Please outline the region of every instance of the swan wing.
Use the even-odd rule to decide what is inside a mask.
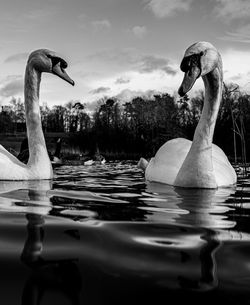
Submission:
[[[9,152],[1,145],[0,146],[0,180],[25,180],[28,178],[27,167],[25,164],[20,161],[13,155]]]
[[[212,147],[212,153],[214,172],[216,181],[218,186],[227,186],[235,184],[237,180],[237,176],[235,171],[222,149],[217,146],[217,145],[213,144]]]
[[[187,154],[191,146],[192,142],[189,140],[182,138],[177,138],[167,142],[163,145],[160,148],[157,152],[154,158],[151,159],[147,167],[145,172],[145,176],[146,180],[151,181],[163,183],[173,185],[176,177],[184,160],[185,160]]]
[[[1,145],[0,146],[0,164],[6,164],[5,166],[9,165],[13,163],[20,166],[25,167],[25,165],[12,154]]]

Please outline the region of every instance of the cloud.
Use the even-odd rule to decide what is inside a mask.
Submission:
[[[135,49],[130,48],[120,49],[107,48],[99,51],[88,56],[87,57],[87,61],[91,60],[105,62],[109,64],[118,64],[119,66],[123,65],[125,66],[137,60],[137,55]]]
[[[107,29],[111,28],[111,24],[110,21],[105,19],[106,20],[100,20],[92,21],[91,23],[95,31],[98,31]]]
[[[27,59],[29,54],[30,53],[25,52],[23,53],[19,53],[12,55],[8,57],[4,60],[5,63],[14,62],[22,61]]]
[[[144,91],[140,90],[136,90],[124,89],[118,94],[114,97],[116,98],[120,101],[124,103],[127,102],[129,102],[133,99],[137,97],[142,97],[146,99],[154,99],[154,95],[160,94],[160,92],[155,90],[148,90]]]
[[[25,15],[27,19],[34,20],[38,20],[42,21],[46,18],[51,16],[55,14],[55,9],[52,9],[51,7],[47,9],[38,9],[30,11]]]
[[[250,78],[249,71],[250,69],[248,64],[246,63],[250,62],[250,55],[248,51],[243,51],[232,49],[230,49],[222,53],[223,65],[224,69],[224,78],[226,83],[231,81],[233,80],[238,82],[236,83],[243,88],[247,85],[246,84],[250,82]]]
[[[75,72],[75,76],[76,76],[82,79],[83,80],[88,81],[94,79],[99,78],[103,75],[102,74],[96,71],[91,71],[83,72],[81,69],[79,72],[79,70]]]
[[[243,76],[243,74],[239,73],[238,74],[230,77],[229,79],[236,82],[241,80]]]
[[[178,72],[169,65],[169,60],[168,60],[164,58],[158,57],[151,55],[146,55],[148,56],[144,56],[141,58],[141,62],[139,64],[139,71],[142,73],[150,73],[159,70],[163,71],[167,74],[174,75]]]
[[[105,93],[111,90],[110,89],[109,87],[99,87],[90,91],[91,94],[96,94]]]
[[[23,80],[22,76],[18,75],[14,75],[12,76],[8,76],[3,83],[4,83],[2,87],[0,89],[0,95],[4,97],[11,97],[21,93],[22,91],[23,93]]]
[[[193,0],[152,0],[148,1],[148,0],[146,1],[148,2],[146,6],[148,8],[159,18],[167,17],[175,15],[178,11],[188,11]]]
[[[245,43],[250,43],[250,24],[240,27],[233,32],[227,32],[225,36],[220,37],[218,38],[224,40],[228,41],[231,41]]]
[[[154,55],[142,54],[138,53],[135,49],[124,49],[120,50],[114,49],[106,49],[108,50],[103,50],[88,57],[89,60],[102,61],[100,62],[110,66],[112,65],[112,69],[115,65],[120,70],[124,69],[127,71],[131,70],[134,71],[138,71],[141,73],[151,73],[155,71],[162,71],[167,74],[172,75],[172,76],[176,74],[176,70],[172,66],[171,61],[165,58]]]
[[[78,22],[78,26],[82,29],[86,29],[87,27],[87,20],[88,18],[86,14],[82,13],[81,14],[77,16]]]
[[[120,105],[124,105],[127,102],[131,102],[134,98],[141,97],[145,99],[149,99],[154,100],[156,95],[162,94],[163,92],[155,90],[132,90],[127,88],[123,90],[117,94],[107,96],[106,98],[113,98],[113,99],[117,100]],[[102,104],[105,99],[105,98],[102,98],[94,101],[85,103],[85,110],[88,112],[92,113]]]
[[[79,14],[77,18],[80,20],[84,20],[88,17],[87,16],[85,13],[81,13],[80,16]]]
[[[137,37],[141,39],[145,37],[147,33],[147,30],[145,26],[134,26],[132,29],[133,34]]]
[[[130,82],[130,79],[122,77],[121,77],[117,79],[116,78],[115,84],[126,84]]]
[[[217,16],[218,17],[230,21],[234,19],[238,19],[250,17],[250,1],[248,0],[216,0],[217,4],[215,8],[215,12]]]
[[[100,105],[100,101],[99,100],[95,100],[95,101],[85,103],[85,109],[86,111],[91,113],[95,111],[97,107],[101,106]]]

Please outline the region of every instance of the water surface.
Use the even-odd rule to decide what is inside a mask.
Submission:
[[[146,184],[142,174],[133,162],[114,162],[103,165],[85,166],[62,166],[55,169],[55,177],[53,181],[17,182],[0,182],[0,288],[0,296],[1,304],[35,304],[57,305],[70,304],[139,304],[178,303],[207,304],[225,302],[229,304],[250,304],[250,180],[239,179],[237,187],[214,190],[187,190],[154,183]]]

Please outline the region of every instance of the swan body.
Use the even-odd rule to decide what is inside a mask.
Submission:
[[[145,175],[146,180],[168,184],[180,187],[195,188],[214,188],[235,185],[237,178],[236,173],[222,149],[212,143],[215,125],[222,95],[222,63],[220,55],[213,45],[207,42],[198,42],[189,47],[186,51],[181,64],[181,70],[186,73],[178,92],[183,97],[192,87],[198,77],[202,76],[205,87],[205,99],[201,117],[195,131],[193,141],[181,138],[174,139],[167,142],[159,149],[154,158],[150,160],[149,164],[146,164]]]
[[[88,166],[93,165],[95,161],[91,159],[86,161],[85,160],[84,165]]]
[[[192,141],[182,138],[177,138],[167,142],[159,149],[154,158],[152,158],[146,168],[145,174],[146,180],[158,182],[171,185],[175,185],[175,180],[182,165],[192,145]],[[212,154],[213,166],[215,178],[218,187],[231,185],[235,183],[236,179],[234,170],[225,154],[221,148],[214,144],[212,144]]]
[[[106,159],[104,158],[100,160],[96,160],[90,159],[84,162],[83,164],[87,166],[99,164],[104,164],[106,163]]]
[[[31,53],[26,66],[25,77],[25,108],[27,132],[28,137],[29,155],[28,164],[23,163],[10,153],[2,146],[0,146],[0,180],[30,180],[51,179],[53,176],[53,172],[51,162],[49,158],[43,133],[42,129],[39,102],[39,91],[41,79],[41,74],[45,72],[54,74],[73,85],[75,84],[69,77],[65,71],[67,64],[64,60],[51,51],[46,49],[40,49]]]

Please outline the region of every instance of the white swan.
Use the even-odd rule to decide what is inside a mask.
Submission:
[[[142,164],[146,167],[145,172],[145,180],[158,182],[181,187],[194,188],[215,188],[223,186],[229,186],[236,183],[236,174],[223,151],[217,146],[212,143],[215,125],[222,95],[222,87],[223,81],[221,56],[213,45],[207,42],[199,42],[190,46],[186,51],[180,67],[185,74],[183,81],[178,92],[183,97],[192,87],[198,77],[201,75],[205,86],[205,99],[201,117],[195,131],[193,142],[182,138],[178,138],[168,141],[159,149],[154,158],[153,157],[147,165],[141,159],[138,165]]]
[[[73,85],[75,84],[65,71],[67,63],[53,52],[45,49],[41,49],[33,52],[30,55],[27,63],[25,75],[25,103],[26,121],[29,149],[30,155],[27,165],[23,163],[10,153],[2,146],[0,144],[0,180],[30,180],[51,179],[53,176],[52,166],[48,154],[42,129],[39,102],[39,91],[42,72],[52,73],[63,79]]]

